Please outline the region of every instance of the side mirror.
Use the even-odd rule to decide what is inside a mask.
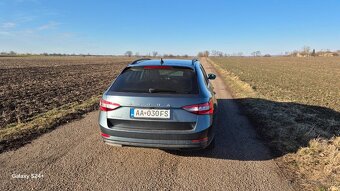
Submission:
[[[214,74],[208,74],[208,77],[206,77],[210,80],[212,80],[216,79],[216,75]]]

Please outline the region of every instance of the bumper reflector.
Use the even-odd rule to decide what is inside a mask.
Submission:
[[[198,143],[208,141],[208,137],[204,137],[204,138],[193,140],[191,141],[194,143]]]
[[[101,136],[107,138],[111,137],[110,136],[110,135],[103,133],[101,133]]]

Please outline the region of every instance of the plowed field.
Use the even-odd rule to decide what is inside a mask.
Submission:
[[[81,102],[95,95],[99,95],[109,86],[112,81],[119,73],[129,60],[125,58],[101,57],[17,57],[13,58],[0,58],[0,112],[1,116],[0,121],[0,128],[4,128],[7,124],[25,122],[37,115],[46,112],[50,110],[72,102]]]

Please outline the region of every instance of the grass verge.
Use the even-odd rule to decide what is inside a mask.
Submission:
[[[98,108],[98,102],[100,96],[94,96],[80,103],[81,102],[75,102],[64,105],[58,108],[53,109],[45,113],[36,116],[28,120],[28,122],[22,123],[13,123],[8,125],[2,129],[0,129],[0,153],[8,150],[17,148],[29,142],[40,135],[47,132],[52,130],[62,124],[67,123],[72,120],[81,118],[83,114],[94,110]]]
[[[225,80],[232,92],[234,97],[240,104],[246,113],[254,123],[258,132],[266,139],[269,145],[279,156],[277,159],[278,163],[290,177],[293,182],[297,183],[298,189],[309,190],[340,190],[340,139],[339,135],[340,119],[339,113],[333,110],[321,107],[296,103],[289,99],[274,99],[261,93],[256,86],[256,82],[252,82],[253,86],[245,81],[242,81],[238,75],[229,71],[219,63],[208,60],[216,69]]]

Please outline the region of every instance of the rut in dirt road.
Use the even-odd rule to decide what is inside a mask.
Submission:
[[[99,132],[97,112],[91,112],[82,119],[62,126],[51,132],[42,136],[17,150],[0,154],[1,174],[0,179],[1,183],[0,190],[27,190],[32,189],[59,190],[63,189],[82,190],[86,189],[95,190],[221,190],[293,190],[289,182],[282,176],[267,147],[262,144],[248,120],[240,111],[234,102],[221,78],[218,76],[213,82],[218,99],[218,120],[215,149],[208,151],[173,152],[154,149],[123,147],[113,147],[103,144]],[[12,174],[30,174],[32,173],[43,174],[42,178],[34,179],[20,179],[12,178]],[[204,60],[201,61],[208,73],[216,73],[212,67]]]

